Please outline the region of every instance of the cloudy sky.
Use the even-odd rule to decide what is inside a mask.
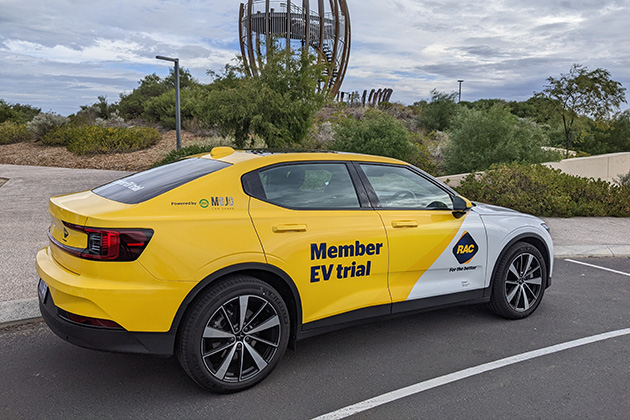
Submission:
[[[385,87],[394,88],[393,101],[409,104],[429,96],[432,88],[448,92],[457,91],[457,79],[464,79],[462,99],[499,98],[510,100],[524,100],[543,87],[546,77],[566,73],[574,62],[592,68],[607,68],[615,79],[630,89],[630,0],[348,0],[352,26],[352,51],[347,75],[342,90],[349,91]],[[170,65],[154,58],[157,54],[179,57],[182,64],[201,82],[210,82],[206,69],[219,70],[239,52],[237,27],[239,0],[0,0],[0,98],[8,102],[29,104],[65,115],[76,112],[80,106],[96,102],[98,96],[105,95],[111,103],[117,101],[121,92],[130,92],[146,74],[167,75]]]

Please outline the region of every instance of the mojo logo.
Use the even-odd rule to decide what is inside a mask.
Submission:
[[[219,207],[234,206],[234,201],[233,197],[211,197],[211,203],[213,207]]]
[[[471,261],[478,251],[478,246],[472,237],[468,232],[465,232],[460,239],[453,248],[453,254],[460,264],[465,264]]]

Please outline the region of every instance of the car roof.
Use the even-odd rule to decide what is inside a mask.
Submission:
[[[216,147],[208,154],[203,154],[195,155],[195,157],[209,159],[213,159],[233,164],[250,161],[258,166],[277,163],[301,161],[355,161],[385,163],[396,164],[403,164],[407,165],[407,163],[399,160],[387,157],[372,155],[352,153],[329,151],[281,151],[266,149],[242,150],[235,150],[229,147]]]

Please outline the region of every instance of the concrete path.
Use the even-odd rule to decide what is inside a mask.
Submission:
[[[38,277],[35,270],[34,257],[38,250],[47,244],[46,232],[51,220],[48,213],[48,200],[50,196],[89,189],[127,175],[129,172],[9,165],[0,164],[0,324],[17,321],[39,316],[36,294]],[[556,250],[556,257],[615,256],[630,256],[630,218],[543,218],[550,227]]]
[[[11,165],[0,164],[0,179],[5,180],[0,186],[0,324],[40,315],[36,299],[36,293],[38,277],[36,273],[34,260],[37,251],[48,243],[46,233],[50,223],[50,217],[48,213],[48,201],[50,196],[74,192],[89,189],[127,175],[128,172]]]
[[[613,257],[630,256],[630,218],[619,218],[607,217],[593,218],[585,217],[563,218],[550,218],[544,217],[545,222],[550,226],[554,245],[556,258],[569,257]]]

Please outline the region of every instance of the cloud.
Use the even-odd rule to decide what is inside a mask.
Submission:
[[[541,88],[548,76],[567,72],[573,63],[581,63],[591,68],[606,67],[615,79],[628,86],[630,82],[630,44],[626,39],[630,11],[627,0],[528,1],[504,0],[364,0],[349,0],[352,35],[350,64],[343,87],[345,91],[390,87],[394,89],[393,100],[408,103],[429,97],[432,88],[449,92],[457,89],[457,79],[465,79],[463,95],[467,100],[492,97],[522,100]],[[2,0],[0,58],[6,64],[0,67],[0,97],[11,102],[25,102],[66,114],[76,112],[80,106],[94,102],[100,94],[115,100],[120,92],[131,91],[146,74],[166,75],[171,67],[154,59],[157,54],[177,56],[196,78],[207,83],[206,69],[219,70],[239,52],[237,25],[239,0],[208,1],[196,0],[94,0],[81,2],[72,0]]]

